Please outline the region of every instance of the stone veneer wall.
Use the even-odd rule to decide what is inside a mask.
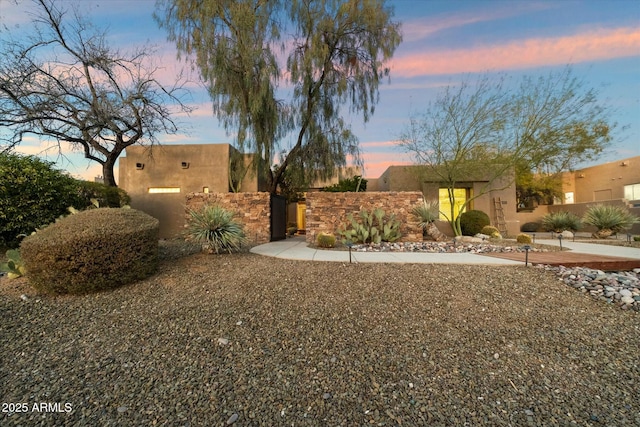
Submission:
[[[270,193],[266,192],[242,192],[240,193],[189,193],[186,197],[186,208],[193,209],[198,209],[205,205],[218,205],[224,208],[235,212],[235,217],[239,222],[243,224],[245,233],[250,244],[260,244],[270,242]],[[188,213],[185,213],[185,228],[188,217]]]
[[[351,213],[357,215],[362,209],[366,209],[370,212],[376,208],[382,208],[386,215],[393,214],[402,224],[400,229],[402,236],[399,241],[422,241],[422,232],[415,217],[411,214],[411,210],[423,200],[422,192],[360,192],[356,193],[350,192],[341,193],[319,192],[309,192],[306,196],[306,241],[313,244],[318,233],[323,232],[328,232],[336,234],[339,226],[347,221],[347,215]]]

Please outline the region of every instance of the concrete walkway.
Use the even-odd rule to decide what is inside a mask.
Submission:
[[[427,263],[499,265],[522,265],[522,262],[469,253],[437,253],[371,252],[361,252],[351,251],[351,262],[365,263],[369,262],[376,263]],[[317,249],[308,247],[304,236],[297,236],[286,240],[276,241],[254,247],[249,251],[261,255],[285,259],[338,262],[349,262],[349,251]],[[640,249],[607,245],[575,242],[563,240],[561,245],[575,252],[619,257],[640,259]],[[536,243],[548,245],[559,245],[559,241],[555,239],[545,239],[537,238]]]

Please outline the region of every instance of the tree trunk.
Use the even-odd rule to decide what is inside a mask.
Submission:
[[[608,229],[601,229],[596,232],[592,234],[592,237],[600,239],[605,239],[609,237],[613,234],[612,230]]]
[[[426,233],[430,237],[435,241],[439,242],[440,241],[445,241],[450,239],[443,233],[438,229],[434,222],[429,222],[425,228]]]
[[[112,161],[108,159],[102,164],[103,174],[103,179],[105,185],[113,187],[117,187],[114,174],[114,165],[115,161]]]

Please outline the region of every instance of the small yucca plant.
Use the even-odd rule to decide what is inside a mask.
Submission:
[[[579,231],[582,227],[582,221],[580,217],[572,213],[564,211],[557,212],[546,214],[542,219],[542,225],[545,230],[560,233],[566,230],[573,232]]]
[[[233,213],[219,206],[206,206],[199,210],[188,209],[189,216],[190,216],[188,225],[187,234],[189,238],[201,244],[203,250],[212,253],[229,252],[238,251],[246,241],[246,239],[242,225],[236,222],[233,218]]]
[[[439,216],[438,205],[438,201],[429,201],[423,200],[423,203],[414,207],[411,212],[419,221],[419,226],[424,229],[426,228],[428,224],[438,220]]]
[[[619,206],[603,205],[596,205],[589,208],[582,219],[585,224],[596,226],[597,231],[594,235],[599,238],[605,238],[613,234],[629,228],[634,224],[640,222],[640,218],[634,215],[624,208]]]

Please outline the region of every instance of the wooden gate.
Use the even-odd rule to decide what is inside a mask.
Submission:
[[[286,238],[286,213],[287,207],[286,198],[282,196],[272,194],[270,200],[270,209],[271,213],[270,217],[271,241],[281,240]]]

